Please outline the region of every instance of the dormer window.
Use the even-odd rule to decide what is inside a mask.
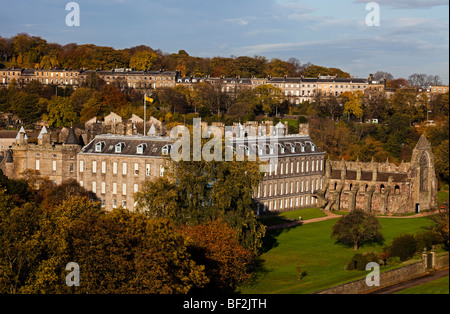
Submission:
[[[162,155],[169,155],[171,147],[171,145],[165,145],[162,149]]]
[[[144,152],[144,150],[147,145],[145,144],[141,144],[137,146],[137,148],[136,153],[142,155]]]
[[[311,144],[311,151],[314,152],[316,148],[314,144],[312,142]]]
[[[125,145],[124,143],[119,143],[115,145],[115,153],[121,153],[123,148]]]
[[[100,142],[96,144],[95,147],[95,152],[101,152],[105,144],[104,142]]]

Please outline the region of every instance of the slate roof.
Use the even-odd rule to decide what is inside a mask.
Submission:
[[[70,145],[79,145],[79,143],[74,131],[72,127],[69,130],[68,136],[66,137],[65,144]]]
[[[164,137],[134,136],[127,136],[111,135],[101,135],[97,136],[87,145],[80,151],[80,154],[100,154],[122,156],[151,157],[162,157],[162,147],[175,143],[170,138]],[[137,154],[137,147],[142,144],[143,148],[143,154]],[[97,144],[101,144],[102,148],[100,152],[95,152],[95,147]],[[116,152],[115,147],[121,144],[121,152]]]
[[[270,148],[273,148],[273,155],[277,155],[279,157],[292,157],[296,156],[317,154],[318,155],[323,155],[326,153],[314,144],[309,136],[293,135],[289,135],[285,136],[279,136],[278,138],[262,137],[234,138],[232,142],[236,145],[235,147],[242,145],[247,147],[243,149],[249,149],[249,154],[256,155],[261,158],[271,158]],[[305,149],[302,151],[301,147]],[[262,151],[259,149],[262,148]]]

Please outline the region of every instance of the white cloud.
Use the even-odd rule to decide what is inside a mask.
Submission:
[[[240,26],[247,26],[249,23],[249,21],[245,19],[241,18],[234,18],[230,19],[224,19],[223,21],[227,22]]]
[[[395,9],[420,9],[431,8],[436,6],[449,5],[449,0],[431,0],[433,1],[427,0],[375,0],[377,1],[369,0],[355,0],[355,3],[364,3],[375,2],[382,6],[387,6],[391,7]]]

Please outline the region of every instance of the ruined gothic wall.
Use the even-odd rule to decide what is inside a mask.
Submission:
[[[406,213],[414,211],[412,204],[411,195],[411,186],[410,182],[371,181],[353,180],[343,179],[330,179],[325,197],[328,201],[328,210],[349,210],[360,209],[377,213]]]

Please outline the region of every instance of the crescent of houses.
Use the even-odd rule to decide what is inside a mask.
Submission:
[[[237,147],[241,145],[252,151],[263,161],[276,155],[276,161],[264,175],[253,196],[260,212],[271,211],[286,211],[308,207],[320,207],[326,210],[352,210],[357,208],[379,213],[409,213],[432,209],[437,206],[437,183],[431,146],[423,134],[413,151],[411,161],[399,164],[370,162],[354,162],[325,160],[325,152],[315,145],[309,135],[309,125],[300,125],[300,134],[287,134],[287,125],[281,124],[249,122],[243,125],[237,124],[242,130],[250,126],[257,126],[258,132],[255,139],[242,132],[234,133],[233,144]],[[108,211],[121,206],[131,210],[135,208],[134,193],[138,192],[145,181],[164,176],[166,165],[170,158],[170,149],[175,139],[168,136],[164,124],[152,117],[146,124],[148,132],[143,136],[144,123],[142,118],[134,116],[125,122],[119,115],[112,113],[101,122],[95,118],[87,122],[84,130],[67,128],[58,133],[48,131],[44,126],[36,138],[32,138],[22,127],[2,151],[0,157],[0,168],[7,177],[14,179],[22,178],[31,172],[49,179],[56,185],[70,179],[75,180],[82,186],[96,195],[102,206]],[[264,147],[250,144],[260,137],[271,139]],[[224,128],[222,124],[215,125]]]

